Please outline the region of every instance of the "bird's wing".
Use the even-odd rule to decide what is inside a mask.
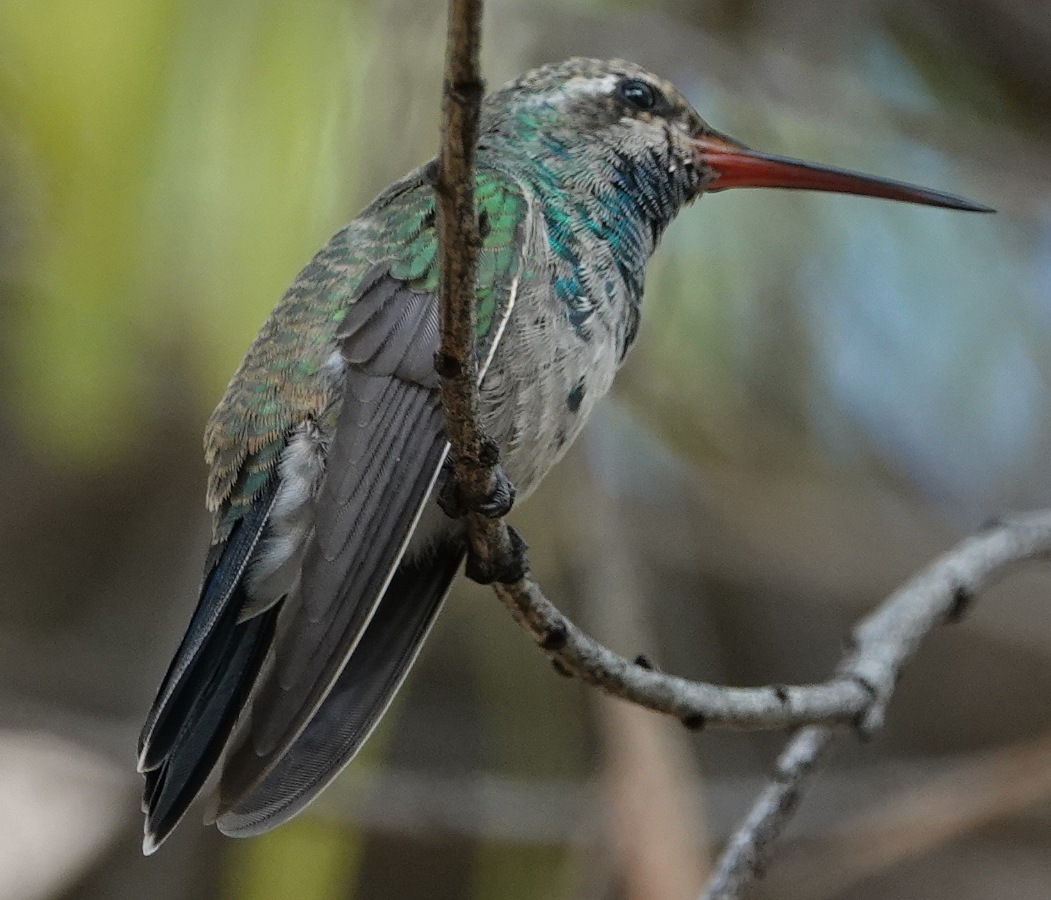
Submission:
[[[309,723],[287,751],[263,777],[240,797],[231,797],[230,782],[241,778],[243,746],[227,760],[220,788],[220,814],[216,820],[221,832],[242,838],[263,833],[295,816],[331,782],[356,754],[386,710],[419,651],[462,561],[464,546],[460,537],[447,537],[424,555],[403,558],[377,609],[345,666]]]
[[[421,576],[397,578],[397,565],[446,452],[444,418],[437,396],[433,359],[439,343],[437,242],[434,227],[433,192],[424,192],[428,205],[413,216],[428,227],[401,234],[409,249],[371,291],[389,297],[374,315],[349,313],[340,331],[348,371],[343,406],[329,453],[326,478],[315,506],[315,536],[304,556],[301,587],[283,614],[273,667],[256,694],[249,724],[223,770],[222,810],[244,807],[245,799],[278,763],[311,721],[365,634],[373,656],[385,662],[370,669],[371,680],[391,686],[381,694],[384,708],[407,667],[397,661],[414,657],[418,640],[398,650],[403,638],[395,633],[393,615],[369,624],[380,600],[437,607],[453,572],[444,573],[445,560],[434,563],[433,575],[443,581],[429,599],[396,597],[383,593],[392,578],[403,595],[407,585],[421,583]],[[485,225],[478,279],[479,354],[483,363],[489,358],[513,304],[519,256],[517,244],[526,204],[518,188],[500,175],[480,170],[476,197]],[[325,761],[313,760],[318,771],[333,772],[350,757],[338,747],[358,746],[370,729],[359,727],[357,742],[316,739],[327,730],[322,715],[309,743],[329,747]],[[359,698],[364,722],[375,723],[368,690]],[[417,631],[421,640],[431,619],[418,610]],[[389,309],[391,322],[376,328]],[[386,653],[374,653],[370,647],[389,647]],[[341,703],[351,696],[343,689]],[[458,559],[463,549],[450,550]]]
[[[437,259],[433,190],[419,176],[396,187],[329,243],[300,275],[260,334],[211,422],[206,440],[212,468],[208,500],[217,513],[216,542],[198,609],[149,716],[140,743],[140,766],[147,774],[147,846],[152,850],[177,822],[219,756],[269,648],[271,662],[264,668],[244,737],[226,769],[234,797],[243,797],[274,768],[310,721],[351,657],[390,580],[420,592],[407,614],[385,611],[368,631],[367,647],[375,665],[352,667],[368,681],[356,695],[362,721],[359,745],[401,681],[442,597],[422,588],[423,576],[396,576],[399,560],[447,451],[432,359],[438,344]],[[297,591],[279,603],[254,606],[246,588],[246,572],[259,560],[267,524],[288,480],[281,460],[290,435],[302,422],[319,420],[330,441]],[[478,296],[480,352],[486,359],[512,306],[521,195],[503,177],[479,171],[478,200],[489,221],[483,249]],[[305,744],[330,747],[317,767],[338,770],[341,750],[332,749],[334,716],[321,716]],[[340,385],[324,383],[335,369],[342,369]],[[356,693],[340,688],[344,708]],[[451,581],[444,564],[431,574]],[[332,365],[332,348],[338,348],[340,366]]]

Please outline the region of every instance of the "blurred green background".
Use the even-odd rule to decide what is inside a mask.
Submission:
[[[234,843],[188,819],[157,857],[141,859],[133,749],[138,726],[193,606],[207,534],[200,439],[203,423],[267,312],[316,249],[385,185],[435,153],[446,8],[436,0],[0,0],[0,796],[0,899],[125,897],[680,900],[696,895],[713,852],[746,808],[782,739],[779,735],[695,734],[560,679],[487,590],[458,587],[398,702],[360,759],[303,817],[263,838]],[[538,63],[579,55],[630,58],[675,81],[712,125],[756,147],[957,191],[1000,210],[994,218],[827,195],[742,190],[705,198],[672,225],[649,270],[642,336],[614,392],[562,466],[515,516],[546,591],[606,643],[686,676],[745,684],[822,679],[834,664],[850,622],[957,537],[991,518],[1051,500],[1051,7],[1037,0],[565,0],[488,2],[482,61],[493,87]],[[886,731],[872,746],[845,748],[804,808],[757,898],[1046,898],[1051,880],[1051,622],[1048,573],[1034,568],[992,592],[964,625],[936,635],[906,677]]]

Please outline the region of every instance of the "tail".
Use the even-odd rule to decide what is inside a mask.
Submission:
[[[216,763],[250,691],[273,638],[277,606],[250,620],[238,623],[238,615],[246,599],[243,576],[271,512],[276,489],[276,478],[236,524],[227,541],[212,550],[213,562],[191,622],[164,679],[140,736],[138,769],[146,775],[142,807],[146,817],[143,853],[153,853],[183,816]]]

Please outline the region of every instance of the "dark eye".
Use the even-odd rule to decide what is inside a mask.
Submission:
[[[618,86],[617,91],[619,98],[629,105],[643,111],[650,111],[654,109],[662,98],[657,90],[646,82],[639,80],[624,80]]]

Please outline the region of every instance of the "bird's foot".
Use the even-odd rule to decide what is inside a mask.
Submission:
[[[494,443],[487,441],[482,446],[482,462],[493,467],[494,476],[491,490],[481,498],[468,500],[461,488],[452,456],[447,457],[440,475],[437,496],[438,505],[450,518],[462,518],[472,512],[491,519],[499,519],[511,511],[517,491],[498,463],[499,451]],[[525,576],[529,568],[526,542],[513,527],[507,525],[508,543],[496,556],[484,555],[469,546],[465,570],[466,576],[481,584],[503,583],[510,584],[518,581]]]
[[[437,497],[437,501],[441,509],[452,518],[461,518],[471,512],[476,512],[488,518],[500,518],[508,514],[513,506],[517,490],[499,465],[495,465],[493,486],[489,494],[479,500],[469,501],[465,498],[455,471],[455,464],[451,457],[447,457],[440,476]]]
[[[495,583],[512,584],[523,578],[529,570],[529,562],[526,552],[528,545],[514,527],[507,525],[509,545],[497,558],[484,559],[470,547],[468,551],[465,569],[466,576],[477,583],[485,585]]]
[[[481,502],[474,504],[473,510],[489,518],[501,518],[507,515],[513,507],[516,496],[516,488],[498,464],[494,470],[494,485],[488,496]]]

